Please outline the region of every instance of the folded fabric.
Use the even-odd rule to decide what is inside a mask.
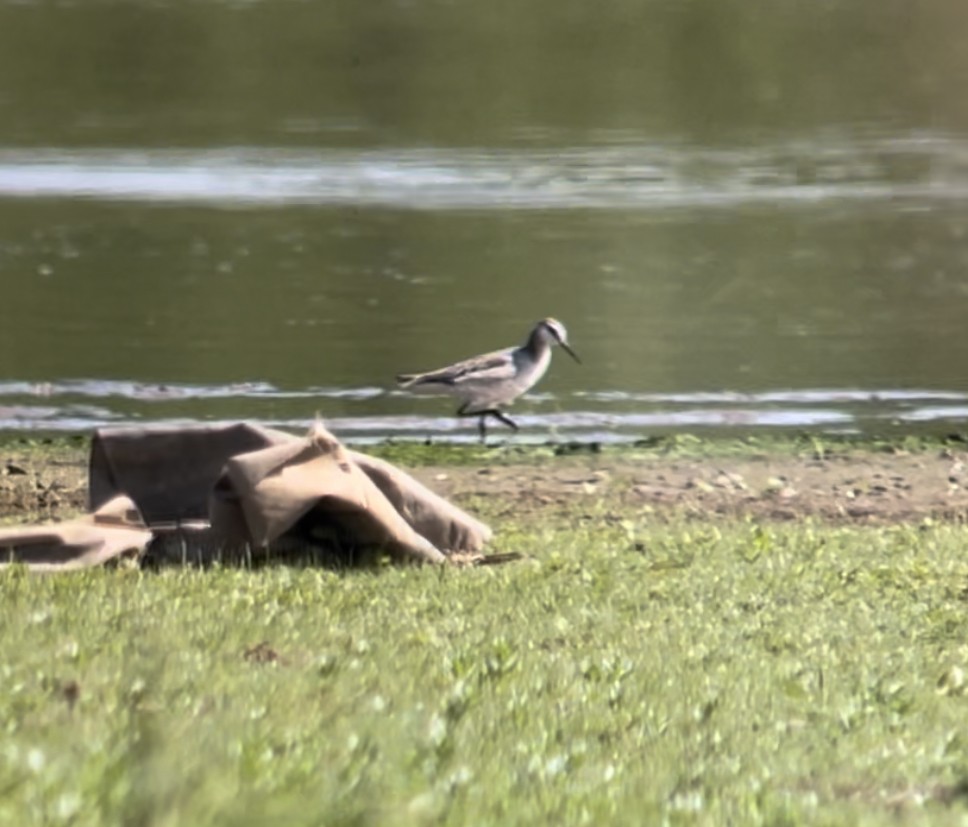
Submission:
[[[318,422],[304,438],[255,425],[125,428],[100,429],[94,433],[89,462],[89,502],[92,514],[66,523],[0,531],[0,554],[6,562],[17,562],[39,570],[61,570],[96,565],[123,554],[165,549],[166,559],[203,560],[323,542],[349,548],[378,547],[398,559],[441,564],[450,555],[478,554],[491,537],[490,529],[391,464],[347,449]]]
[[[95,512],[70,521],[42,526],[0,529],[0,568],[13,564],[21,564],[38,571],[66,571],[94,566],[125,556],[140,557],[153,537],[152,532],[146,528],[139,512],[129,497],[119,495],[106,502]]]
[[[426,562],[444,562],[444,555],[401,514],[333,436],[318,424],[305,439],[290,439],[262,449],[230,458],[214,488],[215,497],[219,504],[211,510],[213,531],[228,537],[245,539],[251,547],[264,548],[282,536],[306,516],[311,518],[310,525],[303,525],[304,531],[312,536],[314,524],[322,524],[335,530],[344,542],[358,546],[379,546],[396,555]]]

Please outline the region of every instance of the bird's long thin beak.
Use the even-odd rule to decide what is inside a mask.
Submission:
[[[577,363],[582,364],[581,360],[568,344],[564,342],[560,342],[561,346]]]

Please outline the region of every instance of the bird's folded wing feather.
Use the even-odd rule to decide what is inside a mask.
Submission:
[[[458,384],[464,381],[478,381],[487,382],[507,380],[515,375],[515,367],[513,359],[507,351],[497,351],[492,353],[466,360],[442,369],[424,374],[415,378],[415,382],[422,384],[427,383]]]
[[[454,381],[458,382],[462,380],[501,381],[513,378],[516,372],[514,361],[507,353],[499,352],[474,359],[456,365],[457,370],[454,377]]]

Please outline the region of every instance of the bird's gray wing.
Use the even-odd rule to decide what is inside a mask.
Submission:
[[[429,384],[456,385],[467,381],[494,382],[503,381],[513,378],[516,372],[513,358],[510,351],[503,350],[471,358],[440,369],[408,378],[412,384]]]
[[[506,351],[498,351],[461,362],[454,366],[454,381],[459,382],[463,380],[488,381],[503,381],[514,377],[516,373],[516,367],[510,352]]]

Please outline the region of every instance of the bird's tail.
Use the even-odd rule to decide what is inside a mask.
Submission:
[[[419,374],[399,374],[396,378],[398,385],[405,388],[411,385],[419,378]]]

